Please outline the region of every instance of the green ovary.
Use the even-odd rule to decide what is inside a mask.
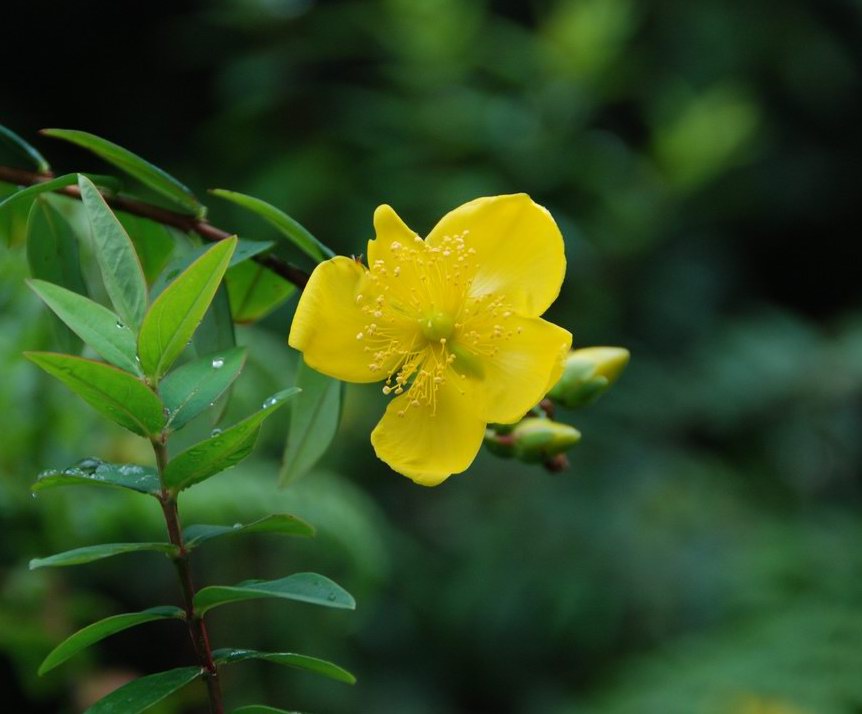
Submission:
[[[454,319],[448,314],[440,312],[434,312],[427,315],[420,319],[420,327],[423,335],[428,341],[435,342],[449,338],[452,334],[454,330]]]

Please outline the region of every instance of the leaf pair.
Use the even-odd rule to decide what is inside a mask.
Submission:
[[[164,409],[157,395],[138,377],[146,375],[153,384],[157,383],[183,351],[206,313],[230,261],[237,242],[235,237],[216,244],[197,259],[167,287],[148,309],[146,281],[132,242],[95,187],[86,178],[80,177],[80,186],[106,288],[117,314],[72,290],[40,280],[31,281],[31,287],[73,332],[113,366],[73,356],[48,353],[29,353],[28,357],[114,421],[142,436],[156,435],[167,425]],[[230,365],[215,379],[205,379],[200,365],[184,368],[168,387],[166,400],[172,425],[176,428],[185,423],[225,390],[242,366],[242,353],[234,352],[217,359]]]
[[[133,681],[116,690],[89,708],[84,714],[139,714],[205,674],[199,667],[184,667],[147,676]],[[245,661],[251,659],[270,662],[307,671],[349,684],[355,683],[355,677],[348,671],[330,662],[313,657],[291,653],[271,653],[252,650],[224,649],[213,652],[217,664],[222,665]],[[283,710],[261,705],[250,705],[234,710],[234,714],[291,714]]]

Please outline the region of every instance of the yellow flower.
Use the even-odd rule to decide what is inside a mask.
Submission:
[[[288,343],[302,352],[309,367],[344,381],[362,383],[384,381],[383,393],[394,396],[370,438],[378,457],[395,470],[428,487],[467,469],[480,449],[487,423],[515,423],[546,394],[562,373],[562,359],[571,346],[571,333],[539,317],[558,296],[566,268],[562,236],[549,212],[524,194],[479,198],[448,213],[424,240],[407,227],[388,205],[379,206],[374,215],[375,239],[368,242],[368,268],[351,258],[337,257],[317,265],[300,299]]]

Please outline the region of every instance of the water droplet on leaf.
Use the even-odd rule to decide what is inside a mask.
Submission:
[[[212,360],[212,367],[215,369],[219,369],[223,367],[224,365],[224,359],[220,357],[217,357]]]

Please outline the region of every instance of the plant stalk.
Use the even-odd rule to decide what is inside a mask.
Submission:
[[[152,439],[160,482],[162,488],[159,498],[165,519],[170,542],[178,548],[178,552],[173,559],[179,579],[188,629],[194,649],[203,672],[208,694],[211,714],[224,714],[224,707],[221,690],[218,669],[213,659],[207,630],[203,617],[195,612],[193,603],[196,590],[193,581],[190,564],[190,553],[185,544],[175,496],[165,487],[163,475],[168,461],[166,439]]]
[[[192,232],[211,242],[216,242],[230,237],[234,234],[217,227],[205,220],[194,216],[173,211],[151,204],[124,196],[101,192],[107,204],[113,209],[134,215],[187,232]],[[252,259],[302,290],[308,282],[309,274],[303,270],[284,261],[272,254],[254,255]],[[22,186],[29,186],[44,182],[53,178],[53,174],[33,172],[0,165],[0,181]],[[53,192],[80,201],[80,192],[78,186],[73,185],[58,189]]]

